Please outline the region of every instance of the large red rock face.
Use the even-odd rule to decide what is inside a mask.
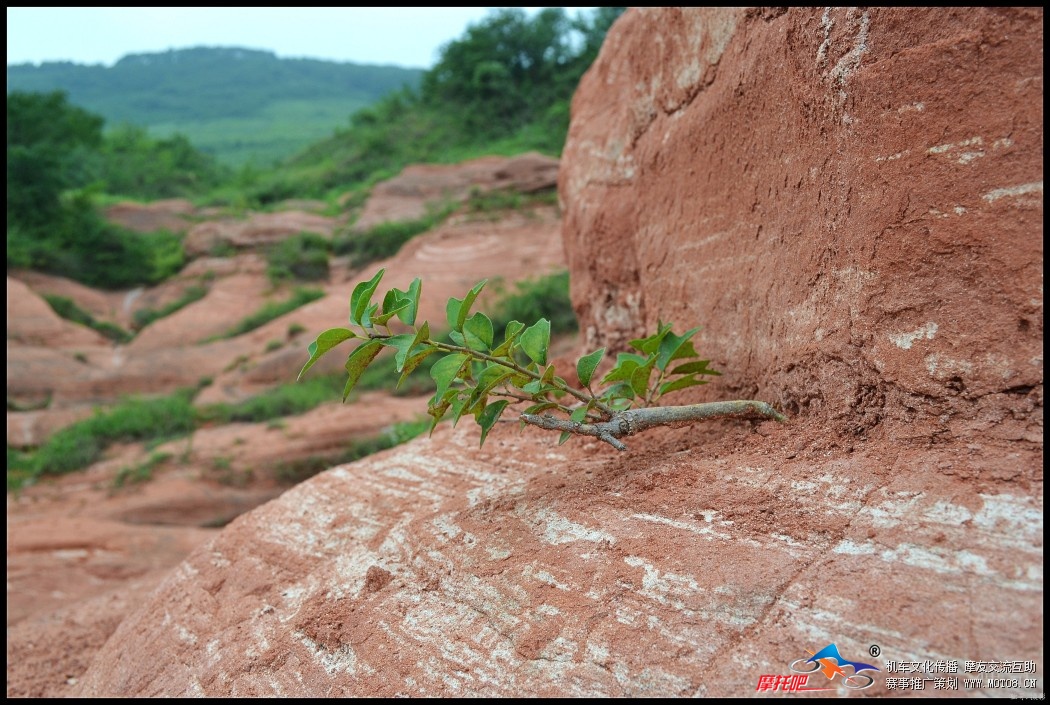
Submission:
[[[1042,10],[805,9],[779,12],[657,9],[632,12],[611,30],[598,60],[578,89],[560,178],[565,217],[564,233],[577,311],[591,347],[620,344],[664,319],[685,328],[701,324],[698,344],[727,374],[708,394],[756,395],[793,413],[817,413],[861,433],[877,424],[931,420],[924,432],[965,434],[992,417],[1012,417],[1005,435],[1041,440],[1041,424],[1031,425],[1032,404],[1041,405],[1042,363],[1043,83]]]

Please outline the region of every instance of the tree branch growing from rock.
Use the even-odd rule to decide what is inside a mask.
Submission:
[[[356,339],[361,341],[348,357],[345,367],[348,376],[343,395],[344,402],[368,365],[387,347],[395,349],[395,367],[401,374],[398,386],[433,353],[445,353],[430,369],[437,388],[427,407],[434,427],[450,413],[455,424],[466,414],[471,414],[481,428],[481,443],[512,401],[532,404],[518,415],[522,424],[561,432],[560,443],[575,435],[593,436],[624,452],[628,447],[619,439],[659,426],[688,424],[712,418],[757,417],[786,422],[786,418],[766,402],[741,400],[679,406],[652,406],[666,394],[701,384],[720,374],[698,355],[691,341],[697,327],[678,335],[660,321],[655,334],[629,342],[635,352],[619,353],[615,365],[601,380],[602,388],[596,392],[592,387],[594,374],[605,355],[604,347],[578,359],[576,371],[582,390],[568,384],[547,361],[550,342],[550,323],[545,318],[529,326],[515,320],[507,324],[502,342],[496,343],[492,322],[483,312],[469,313],[486,282],[479,282],[462,299],[450,298],[445,307],[451,343],[432,339],[429,323],[415,324],[422,284],[417,277],[405,292],[395,288],[385,293],[381,304],[371,302],[385,270],[380,270],[371,280],[357,284],[350,299],[350,328],[333,328],[322,332],[308,348],[310,357],[300,373],[299,379],[325,354],[344,341]],[[388,325],[395,316],[413,332],[393,335]]]

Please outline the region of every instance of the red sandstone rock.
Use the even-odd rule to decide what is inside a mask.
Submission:
[[[849,658],[882,666],[871,693],[888,694],[886,661],[1032,660],[1042,669],[1042,374],[1041,367],[1042,15],[1029,10],[664,10],[631,10],[616,24],[577,93],[560,185],[575,301],[592,345],[617,345],[661,319],[706,326],[698,342],[727,372],[724,382],[686,399],[739,394],[769,399],[792,412],[789,426],[716,424],[632,438],[630,455],[577,439],[560,448],[539,430],[499,426],[481,451],[469,423],[319,476],[235,522],[181,565],[115,632],[73,692],[79,695],[337,696],[450,695],[735,695],[754,691],[762,674],[790,674],[791,663],[833,642]],[[844,688],[814,675],[810,686]]]
[[[696,343],[727,375],[693,396],[697,399],[736,394],[773,401],[789,412],[824,415],[846,430],[862,434],[881,424],[931,424],[924,432],[965,435],[984,398],[1001,393],[1020,401],[1033,389],[1038,411],[1003,420],[1032,441],[1042,434],[1042,55],[1041,10],[943,10],[892,9],[770,12],[654,10],[640,11],[610,32],[600,60],[585,77],[574,99],[572,125],[561,172],[566,248],[572,273],[573,296],[589,348],[622,342],[662,320],[703,327]]]
[[[70,322],[58,316],[46,301],[31,290],[25,283],[9,276],[7,280],[7,334],[8,344],[39,346],[52,348],[96,347],[109,345],[106,338],[88,327]]]
[[[510,158],[490,156],[452,165],[438,165],[428,164],[408,166],[396,177],[375,186],[359,218],[354,224],[354,230],[363,231],[383,222],[419,219],[427,214],[427,206],[440,205],[448,201],[458,202],[464,200],[474,188],[483,191],[507,189],[525,193],[554,188],[557,182],[559,160],[536,153],[529,153]]]
[[[1012,480],[989,481],[981,495],[961,496],[938,475],[909,472],[915,462],[949,464],[961,475],[1014,467],[1000,458],[1009,446],[983,444],[971,456],[874,446],[851,453],[816,442],[825,429],[764,428],[768,439],[734,428],[723,439],[690,430],[672,431],[624,456],[590,441],[555,447],[555,438],[509,426],[498,428],[479,452],[476,427],[465,425],[318,476],[238,520],[171,574],[152,597],[119,627],[73,692],[80,695],[519,695],[723,695],[753,691],[761,673],[789,673],[788,664],[834,641],[849,658],[863,661],[871,642],[881,645],[885,659],[966,659],[998,650],[1025,659],[1040,641],[1041,566],[1041,507]],[[944,618],[963,610],[971,617],[968,624]],[[886,693],[882,673],[875,693]]]
[[[195,208],[190,201],[183,199],[169,199],[143,204],[132,202],[123,202],[112,205],[105,210],[105,217],[109,221],[140,233],[148,233],[160,230],[168,230],[174,232],[182,232],[188,229],[192,223],[191,219],[195,214]]]
[[[281,212],[255,214],[246,220],[210,220],[194,226],[186,236],[184,247],[189,256],[204,256],[220,243],[239,248],[273,244],[301,232],[312,232],[329,238],[338,223],[337,219],[299,211],[279,211]]]

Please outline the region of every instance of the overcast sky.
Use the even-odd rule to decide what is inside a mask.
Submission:
[[[7,8],[7,64],[65,60],[82,63],[111,65],[128,53],[154,52],[197,46],[233,46],[274,51],[279,57],[303,57],[371,64],[390,64],[414,68],[430,68],[436,60],[438,50],[445,42],[461,37],[467,26],[488,16],[488,8],[71,8]],[[567,9],[569,16],[576,16],[578,8]],[[531,14],[540,8],[523,8]]]

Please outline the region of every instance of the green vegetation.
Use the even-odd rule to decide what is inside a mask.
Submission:
[[[133,316],[135,327],[140,330],[157,320],[168,316],[186,306],[203,298],[207,295],[208,291],[206,287],[198,285],[194,285],[187,288],[178,299],[158,309],[147,308],[136,310]]]
[[[126,56],[111,67],[54,62],[8,66],[8,91],[43,92],[65,90],[74,102],[100,114],[113,124],[129,123],[144,126],[157,135],[171,135],[176,128],[198,145],[231,165],[252,161],[266,165],[326,136],[350,114],[403,85],[417,86],[423,71],[389,66],[370,66],[305,59],[278,58],[271,52],[248,49],[200,47]]]
[[[270,248],[267,255],[268,266],[267,274],[273,284],[296,280],[315,281],[328,279],[329,273],[329,252],[332,248],[332,243],[325,237],[317,233],[303,232],[285,239]]]
[[[56,295],[45,294],[43,297],[55,312],[63,318],[95,330],[111,340],[120,343],[125,343],[131,340],[133,335],[119,326],[110,322],[98,321],[88,312],[78,306],[70,298]]]
[[[435,67],[424,74],[419,91],[407,89],[392,93],[352,116],[349,127],[311,146],[289,161],[279,177],[270,181],[267,188],[276,194],[298,191],[318,195],[393,175],[410,162],[451,163],[486,154],[515,154],[530,150],[559,155],[567,132],[571,96],[581,76],[594,59],[610,25],[624,8],[600,8],[570,20],[561,8],[545,8],[530,18],[520,9],[499,9],[445,46]],[[255,195],[263,200],[270,197],[260,192]]]
[[[91,154],[87,160],[88,177],[106,192],[148,200],[178,197],[194,197],[220,186],[230,177],[229,171],[219,165],[213,157],[198,150],[185,135],[177,134],[158,139],[151,138],[144,128],[132,125],[122,125],[106,133],[100,150]]]
[[[135,484],[147,481],[152,478],[154,470],[168,461],[174,456],[170,453],[162,452],[153,452],[143,463],[130,467],[123,467],[118,473],[114,479],[113,484],[115,488],[119,488],[129,484]]]
[[[184,260],[181,240],[170,233],[138,234],[106,223],[95,211],[88,191],[75,191],[88,185],[90,164],[102,142],[102,119],[68,103],[63,93],[37,94],[12,93],[8,95],[7,248],[8,268],[32,268],[69,277],[91,286],[121,288],[160,282],[180,269]]]
[[[149,399],[128,398],[107,411],[97,411],[92,417],[67,426],[56,433],[43,445],[33,452],[16,456],[16,479],[19,485],[30,479],[43,475],[64,474],[87,466],[99,459],[104,449],[112,443],[123,441],[140,441],[158,438],[171,438],[191,431],[194,427],[194,417],[190,391],[184,390],[169,396]],[[12,486],[12,477],[9,469],[8,485]],[[11,456],[9,449],[9,468]]]
[[[404,443],[426,432],[430,424],[426,419],[418,421],[397,423],[379,435],[350,441],[343,450],[337,453],[324,456],[310,456],[300,460],[279,463],[275,469],[277,478],[290,484],[299,483],[333,466],[352,462],[361,458]]]
[[[451,211],[451,207],[445,207],[419,219],[407,221],[391,221],[380,223],[364,233],[352,233],[338,237],[333,243],[334,252],[339,255],[350,255],[353,264],[359,267],[395,255],[403,245],[416,236],[433,228],[445,219]]]
[[[386,270],[381,270],[370,280],[358,283],[351,294],[349,320],[356,330],[341,327],[325,330],[308,348],[309,358],[300,373],[299,379],[324,355],[344,341],[357,339],[361,341],[347,358],[343,400],[348,397],[370,365],[387,346],[395,350],[394,361],[402,380],[434,353],[442,354],[429,370],[437,388],[427,407],[434,427],[451,412],[454,424],[465,414],[472,414],[481,428],[481,444],[510,403],[525,402],[531,404],[518,416],[522,423],[561,432],[561,443],[574,434],[596,437],[623,452],[628,449],[619,438],[658,426],[694,422],[710,418],[759,416],[784,422],[788,420],[767,403],[747,400],[652,408],[666,394],[708,383],[707,377],[721,375],[700,358],[691,341],[698,327],[676,336],[670,325],[659,323],[655,334],[629,342],[637,352],[618,354],[614,367],[602,378],[597,392],[592,389],[592,379],[605,354],[604,347],[580,358],[575,369],[579,387],[567,383],[548,362],[551,334],[551,322],[543,318],[529,326],[515,320],[507,324],[502,342],[496,338],[492,320],[482,312],[470,312],[487,281],[478,282],[462,299],[450,298],[445,305],[451,343],[431,338],[429,322],[415,325],[422,283],[417,277],[406,290],[389,289],[376,304],[371,301]],[[394,335],[387,325],[395,317],[413,331]]]
[[[489,213],[506,210],[517,210],[535,205],[558,205],[558,196],[556,190],[549,190],[532,193],[523,193],[508,189],[503,189],[483,191],[475,187],[471,191],[466,205],[469,211],[475,213]]]
[[[198,409],[195,417],[199,423],[222,424],[237,422],[260,422],[304,413],[322,404],[339,398],[338,390],[333,389],[333,377],[318,377],[305,384],[286,384],[272,388],[244,401],[234,404],[221,403],[208,405]]]
[[[569,273],[564,271],[546,276],[517,283],[515,293],[506,294],[495,303],[492,319],[494,330],[504,330],[511,321],[534,321],[542,319],[550,320],[551,334],[570,333],[578,331],[578,323],[573,310],[569,293]]]
[[[231,329],[219,336],[215,336],[203,342],[209,342],[219,339],[231,338],[254,330],[277,318],[302,306],[325,296],[324,291],[318,289],[296,288],[289,299],[283,302],[272,302],[265,304],[252,314],[242,320]]]

